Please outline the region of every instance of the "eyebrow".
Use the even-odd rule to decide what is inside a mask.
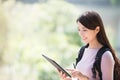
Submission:
[[[82,27],[82,29],[88,29],[86,27]],[[79,26],[76,28],[79,29]]]

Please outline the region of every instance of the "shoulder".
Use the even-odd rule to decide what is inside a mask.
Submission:
[[[105,51],[102,58],[113,58],[112,53],[109,51]]]
[[[105,51],[102,57],[102,62],[109,63],[113,63],[114,65],[114,59],[112,53],[109,51]]]
[[[102,77],[103,80],[113,80],[113,75],[114,71],[113,73],[114,69],[114,66],[115,62],[111,52],[110,51],[106,51],[106,53],[105,51],[102,57],[101,65]]]

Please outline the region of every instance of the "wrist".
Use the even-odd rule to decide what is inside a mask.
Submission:
[[[78,80],[89,80],[89,78],[87,76],[83,75],[84,76],[80,76]]]

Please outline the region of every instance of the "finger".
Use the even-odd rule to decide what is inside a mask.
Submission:
[[[73,71],[71,74],[72,77],[79,77],[83,76],[81,72],[77,71]]]
[[[58,72],[62,71],[61,70],[57,68]]]
[[[61,78],[63,77],[63,72],[59,70],[58,69],[58,73]]]
[[[65,75],[67,74],[61,73],[61,78],[64,80],[66,80],[67,76]]]
[[[70,72],[74,71],[74,69],[65,69]]]

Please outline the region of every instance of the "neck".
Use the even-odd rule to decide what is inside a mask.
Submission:
[[[92,49],[97,48],[102,48],[100,47],[104,46],[97,41],[95,41],[91,43],[90,42],[88,48],[94,48]]]

